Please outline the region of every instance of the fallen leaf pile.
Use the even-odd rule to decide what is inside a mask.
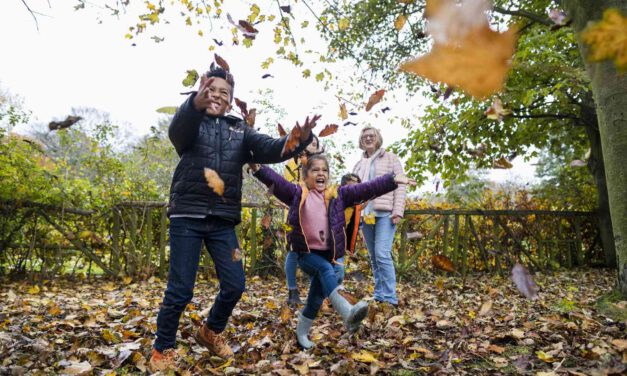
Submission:
[[[528,300],[518,292],[509,276],[487,275],[468,276],[464,287],[458,276],[436,276],[427,271],[398,287],[400,306],[397,310],[388,305],[371,305],[370,313],[357,335],[349,336],[332,307],[324,306],[313,325],[310,338],[317,344],[311,352],[300,352],[295,339],[296,312],[285,306],[287,295],[283,278],[248,277],[246,292],[234,311],[225,334],[236,355],[234,359],[226,362],[215,357],[194,341],[193,335],[206,316],[218,290],[215,275],[207,281],[203,271],[195,290],[194,299],[182,315],[178,341],[179,375],[244,374],[370,374],[503,374],[618,375],[625,371],[627,352],[625,322],[614,321],[595,311],[595,300],[615,284],[615,272],[595,268],[534,275],[539,291],[537,300]],[[80,281],[55,280],[32,283],[2,280],[0,290],[0,374],[27,374],[114,375],[146,373],[157,317],[166,281],[153,277],[146,281],[125,281],[117,283],[104,280]],[[346,289],[357,298],[370,298],[373,284],[364,252],[350,260],[346,276]],[[299,283],[302,298],[306,293],[306,278],[300,278]]]

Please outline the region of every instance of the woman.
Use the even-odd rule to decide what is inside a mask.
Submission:
[[[368,202],[362,211],[362,228],[369,254],[375,282],[374,293],[374,299],[378,302],[386,302],[396,306],[398,302],[396,291],[396,282],[395,269],[392,257],[392,247],[396,226],[400,221],[403,215],[405,202],[406,185],[400,185],[397,189]],[[371,126],[366,126],[360,131],[359,146],[364,152],[360,161],[355,165],[353,172],[360,177],[362,182],[366,182],[389,173],[397,175],[404,175],[400,159],[394,154],[382,148],[383,139],[379,130]]]

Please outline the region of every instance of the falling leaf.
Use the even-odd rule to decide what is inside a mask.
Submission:
[[[497,120],[501,121],[504,116],[511,115],[512,111],[504,108],[502,102],[499,98],[495,98],[493,102],[489,108],[485,112],[485,114],[488,119]]]
[[[281,11],[288,13],[291,13],[291,6],[289,5],[285,5],[287,6],[280,6]]]
[[[480,316],[484,316],[490,312],[492,307],[493,302],[492,300],[488,300],[484,302],[481,307],[479,313]]]
[[[214,170],[209,168],[204,168],[204,175],[209,187],[218,195],[221,196],[224,194],[224,182]]]
[[[452,262],[448,257],[441,255],[434,255],[431,259],[433,266],[438,269],[449,272],[454,272],[455,268]]]
[[[175,106],[165,106],[167,107],[162,107],[157,109],[156,112],[165,114],[174,115],[176,112],[178,108]]]
[[[164,41],[166,39],[163,37],[153,36],[150,38],[156,42],[154,43],[159,43]]]
[[[258,30],[253,27],[252,24],[245,20],[239,20],[238,22],[241,27],[245,29],[245,31],[249,33],[254,34],[258,33]]]
[[[403,14],[401,14],[395,19],[394,24],[394,26],[397,31],[399,31],[403,28],[406,23],[407,19],[406,18]]]
[[[346,120],[348,117],[348,115],[345,103],[340,103],[340,111],[339,116],[341,119],[342,120]]]
[[[587,162],[582,160],[574,160],[570,162],[570,166],[573,167],[583,167],[587,166]]]
[[[318,137],[320,137],[320,138],[329,136],[337,132],[337,131],[339,127],[337,124],[327,124],[319,134]]]
[[[384,113],[388,111],[390,111],[390,107],[387,107],[387,106],[380,111],[383,113]]]
[[[564,11],[560,9],[554,8],[549,11],[549,18],[557,25],[565,25],[567,16],[565,12]]]
[[[513,166],[504,156],[493,162],[493,168],[498,169],[511,169]]]
[[[504,33],[492,31],[487,24],[485,26],[469,34],[458,43],[442,44],[435,43],[430,53],[402,63],[399,69],[402,71],[416,74],[432,81],[445,83],[450,86],[458,87],[476,98],[482,98],[500,90],[504,83],[510,67],[510,61],[513,54],[516,38],[516,28],[512,27]]]
[[[617,69],[622,72],[627,71],[627,16],[623,16],[620,10],[615,8],[609,8],[604,11],[602,20],[588,26],[581,34],[582,40],[591,47],[589,57],[590,61],[597,62],[613,59]]]
[[[236,105],[239,108],[242,115],[242,116],[246,117],[248,114],[247,103],[237,98],[234,98]]]
[[[281,154],[281,156],[284,156],[296,149],[300,144],[301,131],[301,127],[297,124],[292,129],[283,147]]]
[[[365,107],[366,111],[368,111],[375,105],[381,101],[385,93],[385,89],[380,89],[371,95]]]
[[[226,71],[229,72],[230,70],[229,64],[221,57],[217,54],[214,54],[214,57],[217,64]]]
[[[238,248],[234,248],[233,250],[232,248],[232,261],[234,262],[238,262],[242,260],[243,255],[242,251]]]
[[[408,240],[417,239],[422,239],[424,236],[424,234],[418,231],[414,231],[416,232],[408,232],[407,235],[406,234]]]
[[[278,128],[278,132],[281,138],[282,137],[287,135],[287,133],[283,127],[280,123],[277,124]]]
[[[345,126],[351,125],[355,126],[357,125],[356,123],[352,122],[348,121],[350,122],[346,122],[342,125]]]
[[[195,70],[187,70],[187,74],[185,78],[184,78],[182,82],[183,86],[188,87],[193,87],[199,79],[199,75],[197,71]]]
[[[64,129],[69,127],[73,125],[79,121],[83,119],[81,118],[83,117],[68,115],[65,120],[59,122],[53,121],[50,122],[48,126],[50,131]]]
[[[281,307],[280,320],[282,324],[287,324],[289,321],[291,317],[291,311],[288,305],[286,304],[285,304]]]
[[[447,100],[453,91],[453,88],[449,86],[445,91],[443,96],[443,100]]]
[[[270,78],[272,77],[273,79],[273,76],[271,74],[267,73],[268,74],[264,74],[262,77],[262,79]]]
[[[214,43],[218,45],[218,46],[222,46],[223,44],[223,42],[218,40],[214,38],[213,39]]]
[[[256,110],[255,108],[251,108],[248,113],[245,117],[245,121],[248,126],[253,127],[255,123],[256,115]]]
[[[362,350],[358,353],[353,353],[351,354],[351,358],[358,361],[366,363],[370,363],[377,362],[377,360],[375,356],[370,352],[366,350]]]
[[[537,299],[537,287],[531,275],[523,265],[516,263],[512,270],[512,279],[520,292],[526,297],[530,299]]]

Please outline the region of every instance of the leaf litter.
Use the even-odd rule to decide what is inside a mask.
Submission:
[[[218,290],[215,276],[199,278],[193,299],[182,316],[177,340],[180,363],[176,373],[181,375],[242,374],[399,374],[403,372],[450,374],[588,374],[609,375],[624,372],[627,361],[627,343],[625,324],[605,317],[595,310],[595,299],[610,290],[615,281],[615,272],[597,269],[580,270],[536,273],[537,299],[529,300],[519,293],[509,275],[468,275],[465,280],[458,276],[426,271],[398,284],[399,308],[371,302],[369,315],[357,335],[348,336],[339,317],[328,304],[324,304],[319,316],[314,322],[310,335],[316,346],[309,352],[299,351],[294,333],[298,313],[285,305],[287,294],[282,277],[248,278],[246,292],[236,307],[225,334],[236,355],[229,363],[214,357],[193,340],[193,335],[206,316]],[[140,374],[149,372],[147,366],[156,325],[156,318],[166,281],[153,277],[147,280],[128,283],[102,280],[82,281],[54,280],[36,284],[3,280],[0,292],[0,374]],[[355,299],[369,298],[373,283],[365,254],[351,259],[347,270],[346,289]],[[301,293],[307,291],[307,281],[303,277],[299,282]]]

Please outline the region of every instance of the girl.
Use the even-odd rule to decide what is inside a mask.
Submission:
[[[275,196],[289,206],[288,223],[292,228],[287,237],[291,251],[298,252],[298,261],[300,268],[312,277],[305,307],[298,317],[297,332],[298,343],[307,350],[315,345],[308,339],[308,333],[324,298],[328,297],[335,310],[340,314],[347,329],[352,333],[357,331],[362,320],[367,316],[368,306],[363,300],[352,306],[338,291],[339,283],[333,266],[342,268],[338,262],[344,255],[346,242],[344,209],[363,201],[371,199],[396,189],[399,184],[416,184],[405,176],[396,176],[389,174],[362,184],[347,185],[339,188],[329,187],[329,170],[327,158],[322,155],[314,155],[309,157],[303,168],[303,182],[299,184],[292,184],[268,167],[252,166],[255,176],[273,191]]]

